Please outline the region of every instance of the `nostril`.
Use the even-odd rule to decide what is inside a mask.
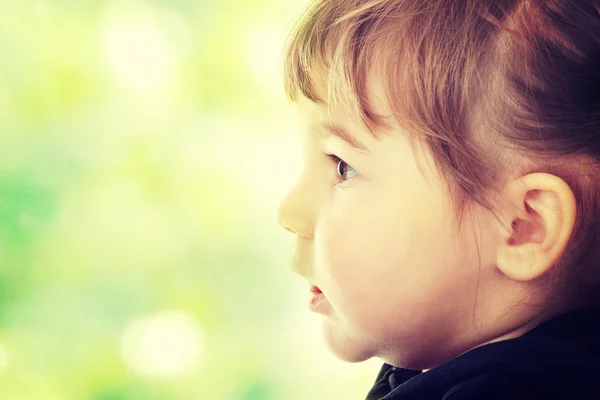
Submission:
[[[284,229],[289,232],[293,232],[290,227],[283,218],[279,218],[279,220],[278,221],[280,226]]]
[[[283,214],[284,213],[280,212],[278,217],[278,221],[279,225],[287,231],[291,233],[295,233],[295,232],[291,227],[288,220]]]

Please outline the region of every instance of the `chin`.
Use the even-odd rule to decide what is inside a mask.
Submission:
[[[351,335],[344,331],[340,327],[324,321],[323,326],[323,334],[325,342],[329,350],[336,358],[349,363],[357,363],[365,361],[373,357],[375,353],[366,343],[359,338]]]

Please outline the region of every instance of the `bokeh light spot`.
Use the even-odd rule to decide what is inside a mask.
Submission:
[[[151,378],[167,378],[179,376],[189,371],[198,363],[203,345],[203,337],[201,325],[187,312],[180,310],[163,310],[153,315],[136,318],[128,325],[123,334],[121,346],[123,360],[136,374]]]
[[[104,21],[104,32],[105,56],[111,70],[126,87],[133,91],[143,93],[154,93],[164,90],[171,81],[173,76],[173,54],[158,25],[155,12],[149,4],[140,1],[124,0],[114,0],[105,8]]]

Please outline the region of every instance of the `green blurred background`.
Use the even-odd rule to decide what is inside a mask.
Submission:
[[[0,0],[0,400],[235,399],[363,399],[381,363],[346,364],[332,357],[321,340],[320,317],[307,311],[308,285],[289,271],[288,260],[294,238],[277,225],[276,208],[300,170],[297,118],[283,95],[280,52],[288,31],[305,6],[307,0],[175,0],[151,1],[117,0]]]

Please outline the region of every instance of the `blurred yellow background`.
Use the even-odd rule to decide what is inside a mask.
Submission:
[[[332,357],[321,340],[320,316],[308,312],[308,285],[289,271],[288,260],[294,238],[277,225],[277,204],[300,172],[299,124],[283,93],[280,53],[288,31],[305,6],[307,0],[164,0],[149,1],[3,0],[0,9],[0,400],[112,400],[215,399],[250,400],[363,399],[374,380],[381,362],[346,364]]]

